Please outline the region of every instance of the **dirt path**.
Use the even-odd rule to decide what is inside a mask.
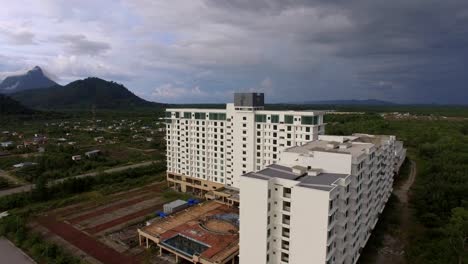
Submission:
[[[69,225],[60,221],[57,221],[53,215],[50,215],[37,218],[38,223],[46,228],[51,232],[61,237],[70,243],[103,263],[110,264],[117,264],[126,263],[130,264],[139,262],[136,258],[122,254],[107,246],[97,241],[93,238],[89,236]]]
[[[408,178],[404,184],[394,191],[395,194],[398,198],[400,202],[406,205],[405,207],[407,207],[408,200],[409,195],[409,191],[415,180],[417,172],[416,165],[415,161],[410,160],[411,168],[410,174]]]
[[[397,206],[400,210],[400,233],[397,235],[385,234],[382,248],[379,249],[375,263],[378,264],[406,264],[404,253],[405,244],[408,240],[407,236],[409,227],[411,222],[411,213],[408,202],[409,200],[409,192],[415,180],[417,173],[416,163],[410,159],[411,168],[409,176],[403,184],[395,189],[394,193],[398,198],[400,202]]]
[[[25,183],[24,181],[18,178],[13,176],[6,171],[4,171],[0,169],[0,177],[1,177],[17,185],[20,185]]]

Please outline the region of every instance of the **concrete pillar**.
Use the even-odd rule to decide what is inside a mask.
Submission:
[[[149,248],[149,241],[147,237],[146,240],[146,248]]]
[[[177,253],[175,256],[175,262],[178,263],[179,263],[179,259]]]
[[[163,248],[159,247],[159,256],[162,256],[162,249]]]
[[[142,246],[142,239],[140,233],[139,236],[139,245]]]

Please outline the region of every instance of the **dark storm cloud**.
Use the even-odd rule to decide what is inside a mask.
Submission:
[[[111,49],[111,45],[105,42],[89,40],[86,36],[82,35],[67,35],[69,34],[57,37],[57,41],[64,43],[67,51],[73,54],[78,55],[89,55],[93,56],[102,54],[106,52]]]
[[[310,25],[311,30],[296,32],[297,41],[304,47],[315,45],[324,45],[332,48],[331,55],[353,64],[357,71],[357,75],[365,88],[381,90],[383,98],[388,91],[385,87],[402,87],[398,101],[422,101],[418,96],[424,93],[424,100],[432,96],[434,101],[468,103],[468,90],[465,85],[468,79],[465,75],[465,65],[468,60],[468,1],[395,0],[389,1],[369,0],[355,1],[247,1],[209,1],[220,8],[236,10],[240,14],[252,12],[257,13],[278,13],[307,8],[319,9],[321,14],[338,14],[347,18],[351,24],[347,27],[339,27],[323,31],[313,30],[314,26]]]

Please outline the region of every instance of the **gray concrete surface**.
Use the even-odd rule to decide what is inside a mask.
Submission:
[[[5,264],[9,263],[14,264],[34,264],[37,262],[35,262],[28,256],[25,253],[15,246],[8,240],[2,237],[0,237],[0,263],[5,263]]]

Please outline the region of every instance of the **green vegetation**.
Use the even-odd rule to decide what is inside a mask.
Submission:
[[[141,167],[108,174],[104,173],[95,177],[77,178],[68,179],[62,182],[51,186],[47,186],[45,178],[39,177],[36,182],[36,187],[32,192],[20,193],[0,198],[0,211],[10,210],[16,208],[21,208],[27,206],[32,206],[38,203],[68,198],[76,194],[93,191],[99,191],[103,193],[111,193],[132,188],[153,182],[159,180],[164,180],[164,175],[160,174],[165,171],[165,164],[155,164],[145,167]]]
[[[466,215],[468,208],[467,194],[468,190],[468,121],[449,121],[439,120],[435,121],[419,120],[386,120],[375,113],[364,115],[326,115],[326,122],[330,124],[326,128],[327,134],[347,134],[356,133],[393,134],[405,142],[410,157],[417,162],[418,170],[416,181],[412,188],[410,203],[414,213],[414,225],[409,229],[411,233],[407,234],[410,239],[407,244],[406,255],[408,262],[413,264],[450,263],[468,263],[466,243],[462,246],[460,241],[466,241]],[[465,117],[468,113],[464,112],[459,114]],[[465,230],[453,227],[464,226]]]
[[[0,94],[0,115],[25,115],[32,114],[34,111],[21,105],[19,102],[7,96]]]
[[[116,160],[108,158],[106,154],[99,155],[92,158],[83,157],[82,161],[76,162],[71,159],[71,155],[81,154],[85,151],[81,151],[71,146],[56,146],[52,145],[47,148],[47,152],[30,160],[37,163],[37,165],[23,168],[17,171],[16,175],[30,182],[34,182],[37,178],[42,177],[49,179],[55,179],[79,175],[91,171],[103,169],[115,166],[121,164]]]
[[[44,240],[40,235],[33,231],[27,225],[27,221],[25,218],[18,216],[10,216],[0,220],[0,236],[5,236],[17,246],[23,250],[39,263],[69,264],[79,264],[81,261],[67,252],[62,248],[54,243]]]
[[[92,199],[106,200],[109,194],[147,185],[156,181],[162,181],[165,177],[162,173],[165,169],[165,164],[154,164],[152,165],[109,174],[103,174],[98,176],[79,179],[70,179],[58,184],[48,187],[42,176],[36,183],[36,187],[32,192],[17,194],[10,196],[0,198],[0,211],[9,210],[12,215],[0,220],[0,236],[5,236],[26,252],[35,260],[39,263],[45,263],[70,264],[81,263],[81,261],[67,252],[63,249],[55,244],[47,241],[27,225],[29,219],[37,214],[51,209],[65,206],[71,204]]]
[[[139,98],[122,85],[111,81],[107,81],[97,78],[87,78],[83,80],[78,80],[63,86],[58,85],[47,88],[23,91],[10,95],[16,100],[27,106],[37,109],[89,109],[93,108],[100,109],[124,109],[147,108],[161,107],[163,104],[152,103]]]
[[[0,178],[0,190],[5,189],[11,187],[11,183],[7,180],[3,178]]]

